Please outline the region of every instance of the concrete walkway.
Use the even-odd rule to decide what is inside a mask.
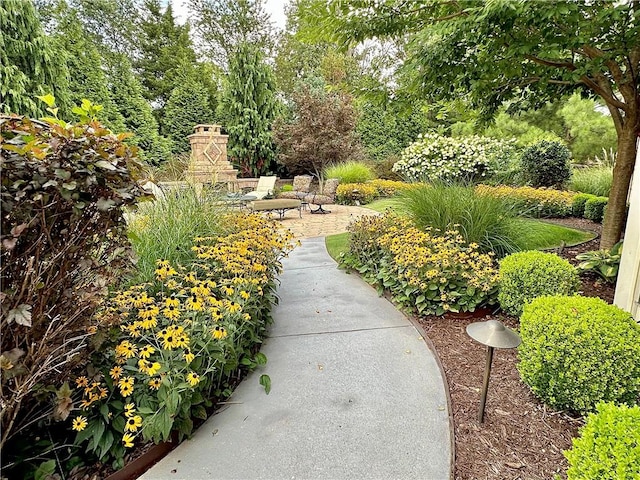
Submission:
[[[231,397],[230,404],[200,427],[191,440],[184,442],[142,477],[146,480],[177,479],[424,479],[445,480],[450,478],[451,434],[443,382],[434,357],[417,331],[407,319],[359,278],[339,270],[326,251],[323,238],[305,239],[285,262],[279,291],[280,303],[274,310],[274,323],[262,349],[268,358],[268,364],[246,378]],[[257,380],[262,373],[269,374],[273,383],[271,393],[267,396]]]

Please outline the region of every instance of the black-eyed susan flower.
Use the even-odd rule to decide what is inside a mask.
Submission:
[[[196,311],[202,311],[204,307],[202,302],[198,297],[194,296],[189,296],[191,297],[188,297],[185,303],[185,307],[187,310]]]
[[[195,356],[190,350],[190,349],[187,348],[184,353],[183,356],[185,360],[187,363],[191,363],[194,360]]]
[[[88,387],[89,383],[89,382],[86,376],[79,376],[75,381],[76,385],[79,387]]]
[[[125,425],[125,431],[134,432],[136,432],[142,425],[142,420],[141,416],[137,415],[135,415],[127,418]]]
[[[159,378],[154,378],[150,380],[149,380],[148,384],[150,388],[154,390],[158,390],[160,387],[162,383],[161,379]]]
[[[130,376],[125,377],[119,380],[118,385],[120,392],[123,397],[127,397],[133,393],[134,385],[134,378]]]
[[[114,366],[109,372],[110,377],[114,380],[118,380],[121,376],[123,372],[123,370],[121,366]]]
[[[124,413],[127,418],[131,417],[134,415],[135,411],[135,404],[133,403],[129,403],[124,406]]]
[[[125,433],[122,438],[122,441],[125,447],[126,448],[130,448],[134,446],[134,441],[135,437],[129,433]]]
[[[166,308],[162,310],[162,314],[167,318],[171,320],[175,320],[176,319],[180,316],[180,312],[178,308],[172,305],[166,307]]]
[[[87,419],[86,417],[82,416],[78,416],[73,420],[72,425],[72,429],[79,432],[85,429],[88,424]]]
[[[225,328],[221,326],[217,325],[212,329],[212,334],[214,339],[222,339],[226,337],[227,336],[227,332]]]
[[[150,376],[152,376],[156,374],[161,368],[161,364],[158,362],[154,362],[148,366],[146,370],[146,373]]]
[[[137,347],[127,340],[123,340],[115,349],[116,355],[118,357],[127,359],[135,356],[137,352]]]
[[[145,345],[140,349],[139,354],[140,358],[144,359],[148,359],[155,351],[154,347],[150,345]]]
[[[192,386],[196,386],[199,382],[200,380],[198,375],[194,372],[189,372],[187,375],[186,379],[188,383]]]

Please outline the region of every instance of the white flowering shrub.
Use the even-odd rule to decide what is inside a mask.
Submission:
[[[497,140],[489,137],[473,136],[455,138],[442,136],[437,134],[425,134],[420,136],[418,140],[406,148],[401,155],[401,160],[394,164],[393,171],[398,173],[410,181],[436,181],[475,180],[485,178],[497,171],[502,170],[516,153],[515,140]]]

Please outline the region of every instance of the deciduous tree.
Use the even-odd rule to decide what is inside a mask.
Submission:
[[[325,166],[351,160],[359,160],[363,158],[361,145],[355,132],[356,120],[356,113],[350,96],[339,91],[327,92],[322,88],[313,88],[306,83],[294,95],[294,118],[289,124],[280,119],[274,127],[274,134],[279,150],[278,161],[286,166],[290,174],[304,174],[311,173],[319,177]]]
[[[407,64],[414,74],[416,88],[430,99],[448,99],[465,95],[488,115],[493,113],[508,99],[513,107],[539,105],[572,90],[598,97],[609,110],[617,132],[617,159],[609,202],[604,221],[601,246],[608,249],[620,239],[626,215],[626,201],[637,152],[637,139],[640,127],[640,2],[628,0],[617,2],[598,0],[528,2],[511,0],[495,1],[460,0],[453,2],[434,0],[361,0],[349,2],[316,0],[308,11],[323,34],[345,43],[376,37],[411,35],[412,43]]]

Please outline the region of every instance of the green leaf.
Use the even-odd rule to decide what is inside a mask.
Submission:
[[[56,469],[56,461],[52,459],[47,461],[40,464],[34,473],[34,480],[46,480],[49,476],[53,475]]]
[[[262,366],[266,365],[267,363],[267,357],[263,353],[259,352],[255,355],[255,361],[257,365]]]
[[[269,376],[270,375],[262,374],[260,378],[259,382],[264,388],[267,395],[270,393],[271,387],[271,380]]]
[[[38,99],[44,102],[47,106],[51,108],[54,107],[55,103],[55,97],[51,94],[47,94],[42,96],[37,96]]]

